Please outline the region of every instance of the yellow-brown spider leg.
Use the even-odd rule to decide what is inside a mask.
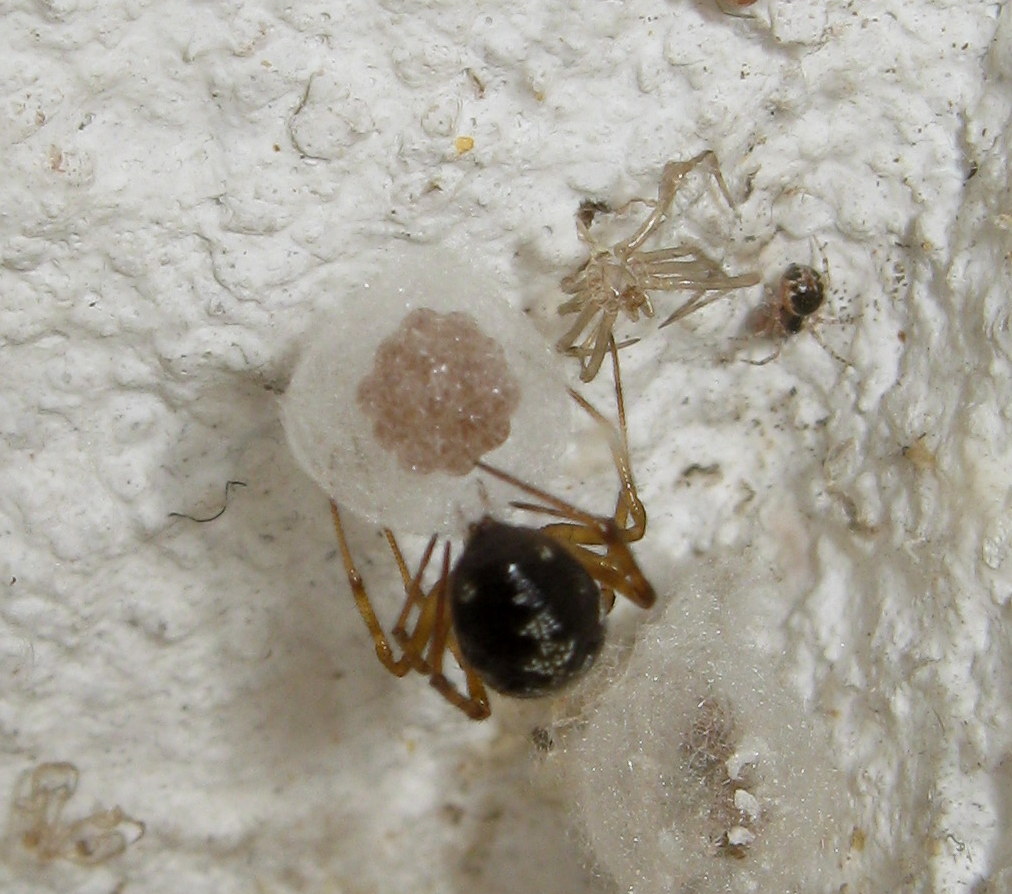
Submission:
[[[593,419],[608,430],[610,447],[621,485],[614,518],[598,517],[484,462],[476,463],[484,470],[541,501],[537,503],[518,501],[511,503],[516,507],[563,520],[544,526],[541,531],[567,548],[601,586],[606,609],[610,611],[616,591],[645,609],[654,603],[655,593],[637,565],[628,544],[643,537],[646,529],[647,515],[636,489],[628,456],[625,409],[617,347],[613,337],[609,336],[608,345],[612,358],[618,421],[617,427],[580,395],[570,389],[570,395]],[[592,546],[605,547],[605,555],[591,551]],[[625,526],[630,517],[632,526]]]
[[[433,588],[430,603],[434,607],[430,647],[427,656],[427,663],[430,669],[430,683],[443,697],[468,715],[471,719],[480,720],[489,716],[490,710],[487,694],[483,683],[478,675],[464,659],[460,652],[451,626],[452,622],[448,604],[448,591],[450,575],[450,549],[448,543],[444,551],[443,568],[439,580]],[[467,692],[466,696],[443,674],[443,658],[448,648],[464,673]]]
[[[413,665],[422,673],[428,675],[432,673],[431,661],[434,650],[433,638],[438,634],[440,619],[440,600],[446,584],[446,578],[449,573],[450,542],[444,543],[444,555],[441,575],[427,594],[419,590],[420,611],[414,630],[409,634],[403,634],[399,640],[403,645],[407,654],[412,656]],[[421,571],[417,577],[420,581]]]
[[[399,659],[395,658],[389,642],[374,612],[361,576],[354,564],[336,503],[332,499],[330,503],[333,520],[345,569],[356,605],[372,637],[377,657],[390,672],[399,677],[404,676],[413,666],[412,655],[402,655]],[[409,592],[408,599],[413,598]]]
[[[557,537],[550,529],[560,526],[550,526],[542,531],[564,545],[570,547],[570,551],[599,584],[607,599],[606,607],[609,612],[614,601],[613,593],[618,592],[641,608],[650,608],[656,600],[655,591],[640,569],[621,531],[606,518],[599,526],[593,529],[583,529],[579,526],[564,526],[568,529],[558,532],[565,536]],[[605,546],[605,554],[595,553],[581,544]],[[570,538],[571,534],[579,534],[579,542]]]
[[[545,505],[514,503],[519,507],[570,521],[547,525],[541,531],[567,548],[601,585],[608,610],[613,601],[606,592],[610,590],[619,592],[641,607],[650,607],[655,601],[654,590],[640,570],[629,548],[626,533],[611,519],[594,516],[574,506],[483,462],[478,462],[478,466],[487,472],[523,490],[544,501]],[[645,527],[645,512],[637,497],[636,504],[643,513],[642,525],[633,532],[640,533]],[[606,555],[600,555],[590,550],[589,546],[605,546]]]
[[[345,568],[356,604],[373,639],[377,656],[383,665],[396,676],[403,676],[412,668],[430,675],[430,683],[447,700],[473,719],[484,719],[490,712],[486,690],[476,672],[464,661],[454,638],[447,603],[450,556],[450,544],[445,545],[441,575],[427,595],[421,588],[421,579],[435,543],[435,537],[430,539],[418,571],[414,577],[409,574],[406,563],[392,533],[386,532],[407,592],[405,605],[397,621],[401,631],[398,638],[405,651],[399,659],[394,657],[392,650],[372,607],[360,574],[353,562],[337,505],[331,500],[331,511]],[[467,694],[461,693],[443,674],[443,655],[448,648],[465,675]],[[406,633],[407,618],[414,606],[419,607],[419,617],[411,634]]]
[[[576,391],[569,389],[569,394],[585,412],[608,432],[609,444],[621,485],[613,520],[627,542],[634,542],[644,537],[647,520],[645,508],[640,500],[631,469],[628,452],[626,416],[617,346],[613,336],[609,336],[609,349],[611,353],[617,412],[617,427]],[[569,527],[585,528],[597,521],[598,517],[582,511],[567,503],[500,470],[496,470],[478,463],[500,478],[532,495],[545,500],[545,505],[515,500],[511,503],[514,507],[562,519],[574,519],[581,524],[563,524],[548,527],[556,531]],[[579,543],[579,535],[572,534],[572,542]],[[627,527],[628,518],[632,518],[632,525]],[[596,542],[588,539],[587,544]]]
[[[393,532],[384,528],[384,533],[401,575],[406,597],[401,611],[391,632],[395,640],[407,651],[410,647],[410,642],[416,635],[422,623],[422,618],[427,597],[421,585],[422,578],[430,560],[437,538],[436,534],[431,536],[420,560],[416,574],[412,577],[409,573],[407,566]],[[412,610],[419,607],[419,618],[412,635],[407,633],[408,619]],[[417,658],[416,666],[423,672],[428,672],[421,665],[421,657],[417,650],[412,649],[412,658]]]
[[[486,690],[483,682],[479,676],[466,661],[460,651],[455,635],[451,629],[447,641],[447,647],[464,673],[468,693],[468,697],[466,701],[470,708],[464,708],[465,712],[473,719],[480,720],[486,718],[491,713]],[[439,685],[433,684],[442,693],[446,697]]]
[[[656,594],[653,587],[643,574],[625,541],[619,538],[608,541],[606,556],[601,556],[586,550],[580,551],[577,557],[598,581],[602,588],[603,593],[611,597],[606,604],[606,608],[609,612],[614,601],[613,593],[619,593],[639,607],[644,609],[652,607],[656,600]]]
[[[554,506],[517,502],[511,504],[518,508],[567,520],[542,527],[541,532],[567,548],[601,586],[606,599],[606,607],[609,611],[614,600],[611,591],[618,592],[640,607],[647,608],[654,604],[655,594],[652,587],[642,574],[628,545],[629,541],[624,530],[612,519],[593,516],[559,500],[559,505]],[[490,466],[479,464],[487,471],[517,486],[526,487],[524,483]],[[605,547],[605,554],[595,553],[590,547]]]
[[[622,532],[626,542],[634,542],[644,537],[647,520],[646,511],[638,495],[629,459],[625,408],[618,351],[613,337],[609,337],[609,348],[611,353],[617,412],[617,426],[609,422],[595,407],[574,391],[570,390],[570,394],[586,413],[608,432],[609,444],[621,485],[613,521]],[[626,526],[629,518],[633,521],[631,526]]]

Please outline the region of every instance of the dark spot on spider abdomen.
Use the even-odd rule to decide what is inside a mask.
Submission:
[[[784,332],[788,335],[794,335],[801,331],[804,325],[806,317],[790,313],[785,309],[781,310],[780,319]]]
[[[783,275],[782,287],[785,291],[786,300],[785,304],[789,309],[790,314],[800,317],[809,316],[819,309],[823,302],[825,295],[824,285],[820,276],[813,268],[804,265],[790,264]]]
[[[487,517],[473,526],[461,557],[453,569],[450,586],[450,600],[454,630],[464,658],[491,688],[513,697],[537,697],[557,690],[590,667],[604,642],[604,626],[599,588],[581,564],[563,547],[538,530],[504,524]]]

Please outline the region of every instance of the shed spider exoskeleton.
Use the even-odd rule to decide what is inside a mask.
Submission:
[[[119,854],[145,834],[145,824],[128,816],[118,807],[97,810],[83,818],[67,822],[63,817],[64,807],[76,790],[79,775],[76,766],[67,762],[42,763],[20,777],[16,790],[12,810],[12,826],[22,846],[44,862],[60,858],[86,865],[98,864]]]
[[[590,232],[593,216],[605,208],[597,203],[584,204],[575,216],[579,238],[590,247],[590,257],[578,270],[561,281],[562,291],[573,296],[558,308],[559,315],[577,314],[576,320],[556,344],[557,350],[577,356],[581,364],[581,379],[588,382],[598,374],[619,312],[636,322],[641,312],[648,317],[655,316],[648,292],[684,290],[696,293],[661,325],[666,325],[706,305],[728,290],[754,285],[760,281],[757,273],[729,276],[718,263],[699,248],[689,245],[643,251],[643,246],[667,218],[676,193],[685,177],[697,167],[702,167],[712,175],[728,204],[733,205],[713,151],[704,151],[686,162],[670,161],[664,166],[656,200],[632,199],[619,213],[635,202],[651,206],[652,211],[632,236],[609,247],[600,245]]]
[[[507,524],[486,516],[471,525],[461,556],[451,565],[451,543],[445,542],[437,581],[426,590],[421,582],[436,545],[436,534],[428,542],[416,572],[412,576],[392,531],[383,530],[402,578],[405,599],[390,638],[384,633],[350,551],[337,505],[331,500],[333,520],[353,597],[373,639],[378,660],[392,673],[401,677],[414,670],[426,676],[443,697],[477,721],[490,715],[486,686],[512,697],[537,697],[559,690],[590,667],[604,642],[604,619],[618,592],[643,609],[654,604],[655,592],[641,571],[628,545],[643,536],[648,518],[637,493],[629,462],[617,351],[612,340],[619,427],[612,426],[594,407],[573,391],[570,396],[595,420],[610,429],[610,447],[621,485],[613,516],[596,516],[483,462],[476,463],[482,470],[528,494],[538,502],[512,502],[514,507],[557,519],[539,529]],[[465,694],[443,672],[447,650],[464,673]],[[402,652],[395,657],[391,638]]]

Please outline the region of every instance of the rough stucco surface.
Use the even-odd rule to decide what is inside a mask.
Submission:
[[[379,666],[345,589],[324,497],[288,455],[276,406],[305,332],[359,281],[369,254],[397,239],[449,246],[503,279],[512,302],[557,338],[558,280],[583,260],[572,214],[587,197],[615,204],[654,193],[662,163],[714,149],[738,206],[732,214],[697,183],[662,244],[687,236],[715,247],[733,269],[757,268],[771,284],[787,262],[829,258],[833,291],[819,337],[798,335],[765,367],[737,362],[770,347],[737,340],[758,288],[657,333],[649,321],[621,329],[644,339],[624,352],[632,456],[652,523],[638,554],[668,607],[703,559],[717,565],[725,618],[833,744],[818,755],[841,772],[856,835],[824,880],[825,890],[1003,893],[1012,885],[1009,601],[1012,188],[1007,165],[1012,97],[1012,12],[993,2],[763,0],[735,18],[705,0],[631,0],[625,3],[187,2],[24,0],[0,4],[0,356],[3,441],[0,468],[0,793],[12,792],[18,775],[41,760],[73,760],[82,777],[67,818],[116,803],[147,824],[147,835],[121,856],[91,869],[58,860],[41,866],[8,841],[0,874],[6,892],[286,892],[614,890],[583,843],[572,749],[537,755],[528,734],[572,706],[496,704],[491,722],[471,725],[418,679],[396,681]],[[611,475],[597,453],[575,450],[559,463],[559,489],[604,511],[613,499]],[[388,564],[373,528],[353,530],[374,581]],[[241,480],[221,518],[203,525],[168,514],[212,515],[228,480]],[[707,636],[709,664],[732,666],[737,656]],[[628,615],[615,635],[634,638],[643,618]],[[607,407],[605,376],[588,393]],[[662,319],[678,296],[659,296]]]

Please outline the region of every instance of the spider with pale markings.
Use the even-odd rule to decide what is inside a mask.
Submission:
[[[807,265],[792,263],[787,266],[774,288],[768,291],[766,299],[756,312],[753,322],[753,328],[756,334],[770,336],[778,340],[772,354],[760,360],[747,360],[751,365],[764,365],[779,357],[785,340],[807,328],[823,349],[841,363],[849,365],[848,361],[833,350],[818,336],[811,324],[818,318],[818,312],[824,305],[830,282],[828,260],[823,246],[818,246],[822,260],[822,273]]]
[[[653,318],[654,310],[648,293],[652,291],[687,291],[696,293],[664,321],[664,327],[724,295],[727,291],[757,284],[760,278],[755,272],[734,276],[727,275],[719,263],[699,248],[688,244],[652,250],[642,248],[668,218],[677,191],[689,174],[698,167],[711,175],[728,204],[733,204],[713,151],[705,151],[684,162],[670,161],[664,166],[656,200],[634,199],[614,212],[621,215],[631,205],[637,203],[652,207],[650,214],[631,236],[610,246],[601,245],[590,231],[594,217],[609,207],[595,202],[584,202],[575,216],[578,236],[590,249],[590,255],[580,268],[561,280],[562,291],[573,296],[558,307],[559,315],[576,314],[576,320],[556,344],[557,351],[578,357],[581,365],[581,380],[591,381],[600,369],[619,313],[636,322],[641,314]]]
[[[655,593],[638,566],[628,544],[643,538],[648,520],[630,469],[617,349],[611,340],[618,422],[616,427],[582,397],[571,390],[570,395],[594,420],[608,429],[612,457],[621,484],[613,515],[596,516],[479,460],[478,468],[525,493],[538,502],[514,501],[513,507],[555,519],[539,528],[508,524],[487,515],[471,525],[460,557],[451,565],[451,543],[445,542],[437,579],[427,590],[421,582],[436,547],[437,535],[431,537],[413,575],[391,530],[383,529],[403,582],[405,600],[389,638],[383,630],[350,550],[337,503],[330,503],[342,559],[356,605],[371,635],[379,661],[397,677],[413,671],[423,674],[443,697],[473,719],[481,720],[491,713],[486,686],[510,697],[535,698],[559,691],[590,668],[604,643],[605,619],[619,593],[643,609],[655,603]],[[462,670],[466,693],[443,673],[447,652]]]

